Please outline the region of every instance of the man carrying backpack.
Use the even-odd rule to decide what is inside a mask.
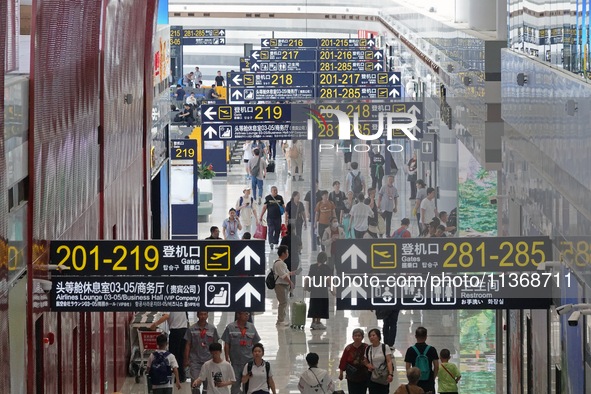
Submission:
[[[412,367],[417,367],[421,371],[421,375],[418,384],[425,392],[427,394],[435,394],[435,377],[437,376],[439,368],[439,361],[438,353],[435,348],[426,343],[427,337],[427,329],[423,327],[418,327],[415,332],[415,336],[417,343],[407,349],[404,361],[406,362],[406,368],[407,370]]]
[[[167,334],[160,334],[156,340],[158,350],[152,353],[149,357],[147,363],[147,374],[150,379],[153,394],[172,394],[173,390],[173,382],[172,377],[174,374],[175,380],[175,385],[179,391],[181,388],[181,384],[179,379],[178,364],[174,355],[166,350],[168,342]]]
[[[358,162],[351,162],[351,170],[346,178],[346,190],[354,192],[355,197],[361,193],[365,193],[366,184],[363,176],[358,168]]]

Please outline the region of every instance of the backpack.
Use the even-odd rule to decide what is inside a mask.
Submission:
[[[251,171],[251,175],[255,177],[258,177],[260,173],[261,157],[259,156],[257,157],[259,158],[256,165],[252,167]]]
[[[265,282],[268,289],[274,289],[276,285],[276,282],[277,278],[274,274],[274,272],[272,268],[266,277]]]
[[[152,385],[165,385],[170,383],[170,379],[172,375],[172,369],[169,362],[168,358],[167,358],[170,352],[161,352],[157,351],[153,353],[153,360],[151,364],[149,374],[151,381]]]
[[[405,229],[402,231],[398,231],[401,229],[399,229],[395,231],[392,237],[393,238],[403,238],[403,235],[407,233],[408,231],[409,230]]]
[[[424,381],[430,378],[431,369],[431,365],[427,354],[431,346],[428,345],[425,349],[423,353],[421,354],[416,346],[411,346],[417,354],[417,357],[415,361],[415,367],[419,368],[421,372],[420,380]]]
[[[265,368],[267,380],[267,384],[268,386],[269,376],[270,366],[269,362],[265,362]],[[251,361],[247,363],[247,374],[250,375],[253,367],[254,361]],[[245,384],[244,382],[244,388],[243,392],[244,394],[248,394],[249,383],[249,379]]]
[[[355,195],[357,195],[363,191],[363,184],[361,178],[361,174],[359,171],[357,175],[353,175],[353,172],[351,172],[352,178],[352,184],[351,189]]]

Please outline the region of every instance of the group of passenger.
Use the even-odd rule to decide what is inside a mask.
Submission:
[[[180,389],[183,382],[190,378],[193,389],[203,385],[203,392],[207,391],[211,394],[276,394],[277,390],[273,378],[271,364],[263,359],[265,350],[254,324],[249,321],[249,312],[237,312],[235,321],[228,324],[220,338],[215,326],[208,322],[208,313],[200,310],[197,322],[190,326],[186,324],[183,331],[182,352],[170,345],[170,352],[166,351],[168,343],[166,333],[157,337],[158,350],[149,357],[147,376],[155,376],[152,370],[160,367],[157,363],[163,358],[167,358],[170,368],[167,382],[153,382],[152,389],[154,394],[172,393],[173,385]],[[353,342],[345,347],[338,365],[338,380],[346,379],[348,394],[387,394],[396,371],[392,351],[382,341],[381,332],[377,327],[368,331],[369,344],[364,343],[364,331],[358,328],[353,331]],[[439,382],[439,394],[458,394],[458,383],[461,377],[458,367],[449,361],[451,356],[449,349],[443,349],[439,354],[433,346],[427,344],[427,329],[419,326],[415,332],[416,343],[407,349],[404,358],[408,384],[401,384],[394,394],[434,394],[436,377]],[[302,394],[318,394],[319,390],[327,394],[334,392],[334,384],[330,372],[318,367],[319,357],[317,353],[309,353],[306,357],[308,368],[300,377],[298,387]],[[163,319],[178,318],[175,314],[187,315],[183,312],[171,312]]]

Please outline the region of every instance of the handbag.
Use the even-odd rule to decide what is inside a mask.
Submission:
[[[357,374],[358,370],[359,369],[355,367],[349,363],[348,364],[347,362],[345,371],[347,375],[347,377],[349,377]]]
[[[386,231],[386,225],[385,220],[382,215],[378,215],[377,228],[377,233],[380,234],[380,235],[385,233]]]
[[[267,237],[267,226],[265,225],[261,222],[256,225],[256,230],[252,238],[265,240]]]
[[[386,385],[388,384],[388,372],[387,367],[385,363],[382,363],[379,367],[374,369],[371,374],[370,380],[375,383]]]
[[[281,229],[280,231],[281,237],[285,237],[287,234],[287,228],[286,224],[281,224]]]

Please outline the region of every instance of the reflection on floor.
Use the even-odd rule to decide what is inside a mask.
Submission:
[[[414,343],[414,331],[419,326],[425,326],[429,331],[428,343],[440,351],[443,347],[451,350],[452,362],[460,365],[463,377],[460,383],[460,392],[487,394],[495,393],[494,330],[494,311],[401,311],[396,342],[395,361],[397,373],[390,387],[392,393],[402,383],[406,383],[404,357],[407,348]],[[332,302],[332,317],[326,322],[327,330],[310,330],[311,318],[304,330],[275,327],[277,304],[273,291],[267,291],[266,312],[255,316],[255,324],[266,350],[265,359],[270,362],[279,394],[298,392],[297,385],[300,374],[306,369],[305,356],[307,352],[317,352],[320,357],[320,367],[327,369],[337,383],[336,388],[346,390],[346,382],[338,383],[338,365],[343,349],[351,340],[353,328],[361,328],[365,331],[382,325],[371,311],[336,311]],[[214,210],[208,223],[199,223],[199,238],[203,239],[209,235],[209,226],[214,225],[220,226],[229,209],[235,205],[245,185],[249,185],[244,169],[242,165],[233,167],[226,178],[214,178]],[[287,172],[285,159],[278,157],[275,173],[269,174],[264,185],[264,195],[269,194],[271,185],[276,185],[287,203],[293,190],[299,190],[304,195],[310,189],[309,160],[304,163],[304,181],[292,181]],[[339,179],[343,185],[346,172],[341,152],[320,157],[319,185],[321,189],[332,190],[332,182]],[[408,200],[408,184],[404,176],[397,176],[395,184],[400,194],[399,212],[393,217],[393,226],[399,223],[402,217],[410,217],[412,202]],[[316,252],[312,251],[311,242],[312,235],[309,226],[303,237],[302,269],[307,274],[311,260],[315,261]],[[220,335],[234,314],[217,312],[210,314],[210,321],[217,325]],[[143,393],[147,392],[144,378],[137,385],[133,378],[127,378],[122,393]],[[300,277],[293,301],[304,298]],[[367,167],[367,157],[360,157],[356,152],[352,160],[364,163],[361,167]],[[275,251],[270,251],[267,244],[267,266],[275,257]],[[190,393],[189,383],[185,383],[180,393]],[[413,235],[417,234],[416,223],[413,219],[411,227]],[[195,314],[191,311],[191,321],[197,320]],[[371,183],[370,178],[366,172],[367,183]],[[398,165],[402,169],[402,158]]]

